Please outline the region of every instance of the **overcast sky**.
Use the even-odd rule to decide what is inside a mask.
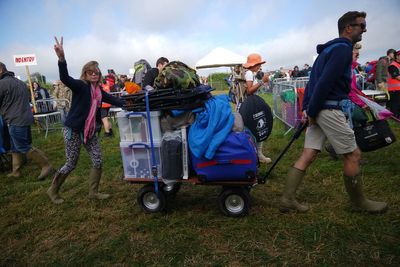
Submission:
[[[259,52],[267,62],[263,67],[264,70],[272,70],[280,67],[291,68],[295,65],[302,67],[305,63],[312,63],[316,45],[337,37],[337,19],[349,10],[367,11],[367,31],[363,37],[360,64],[386,54],[388,48],[400,49],[399,21],[400,7],[400,0],[337,0],[333,1],[313,0],[259,0],[208,0],[145,0],[106,0],[0,0],[0,61],[6,64],[10,70],[25,79],[25,67],[14,67],[13,55],[35,53],[38,59],[38,65],[29,67],[31,72],[40,72],[50,81],[58,80],[57,59],[53,49],[54,36],[64,36],[64,47],[71,76],[78,78],[81,68],[87,61],[95,60],[99,61],[103,74],[111,67],[119,74],[123,73],[127,74],[134,62],[142,58],[147,59],[153,67],[158,57],[164,56],[171,60],[180,60],[193,67],[199,60],[216,47],[221,46],[245,57],[252,52]]]

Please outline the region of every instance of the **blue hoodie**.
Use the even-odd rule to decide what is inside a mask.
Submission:
[[[323,108],[325,101],[330,100],[339,100],[348,99],[348,93],[350,92],[351,84],[352,44],[348,38],[336,38],[324,44],[317,45],[317,53],[319,54],[313,65],[309,81],[305,89],[303,104],[303,110],[306,110],[309,117],[316,118],[318,114]]]

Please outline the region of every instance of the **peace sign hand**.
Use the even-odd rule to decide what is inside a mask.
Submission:
[[[65,60],[65,56],[63,46],[63,37],[61,37],[60,42],[58,41],[57,37],[54,37],[56,42],[55,46],[54,44],[54,49],[60,61],[64,61]]]

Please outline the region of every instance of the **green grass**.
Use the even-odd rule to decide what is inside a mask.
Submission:
[[[226,217],[218,210],[217,199],[220,188],[216,186],[197,186],[185,184],[175,198],[169,202],[169,212],[161,214],[144,214],[136,202],[136,194],[142,185],[126,183],[120,179],[123,173],[119,147],[119,136],[112,139],[102,138],[101,142],[104,159],[104,170],[100,188],[105,192],[113,194],[111,200],[95,201],[87,199],[90,161],[84,147],[77,167],[68,178],[60,192],[66,201],[62,205],[54,206],[44,194],[52,181],[36,181],[39,170],[32,162],[24,166],[21,179],[11,179],[1,172],[0,203],[0,266],[211,266],[400,266],[400,141],[381,150],[362,154],[369,163],[361,166],[361,170],[365,183],[365,192],[372,199],[388,201],[390,207],[387,213],[382,215],[372,215],[351,211],[342,181],[342,161],[331,161],[326,152],[322,153],[317,160],[309,169],[297,197],[311,205],[311,210],[305,214],[281,214],[277,208],[288,168],[301,153],[303,138],[297,141],[274,170],[267,184],[255,186],[251,191],[252,207],[248,216],[238,219]],[[33,144],[45,152],[55,167],[60,167],[65,161],[64,146],[60,132],[51,132],[46,140],[43,134],[33,129]],[[264,146],[265,153],[275,159],[289,141],[291,133],[283,137],[286,128],[275,119],[273,132]],[[392,123],[394,133],[399,137],[400,125]],[[265,173],[267,167],[261,166],[260,173]],[[271,96],[266,98],[271,103]]]

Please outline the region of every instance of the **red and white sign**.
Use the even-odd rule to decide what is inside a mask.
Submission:
[[[24,54],[22,55],[14,55],[14,62],[16,66],[36,65],[37,65],[37,59],[35,54]]]

